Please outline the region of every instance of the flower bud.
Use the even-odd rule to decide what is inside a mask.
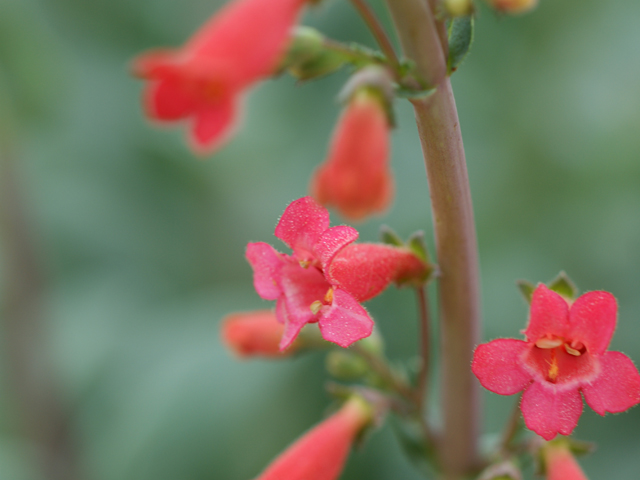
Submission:
[[[252,357],[256,356],[269,357],[282,357],[292,353],[297,349],[295,343],[283,353],[279,349],[279,343],[284,330],[283,324],[279,323],[273,311],[269,310],[261,310],[249,312],[231,314],[222,320],[221,336],[224,344],[240,357]]]
[[[469,15],[474,12],[474,5],[473,0],[446,0],[443,2],[443,6],[447,14],[453,17],[459,17]]]
[[[351,446],[359,433],[373,421],[373,409],[361,398],[353,395],[338,411],[309,431],[294,443],[271,463],[267,468],[256,480],[336,480],[342,471]]]
[[[370,368],[366,360],[354,353],[342,350],[334,350],[327,355],[326,360],[326,366],[327,370],[334,378],[345,381],[353,381],[362,378],[369,372]]]
[[[321,33],[310,27],[297,27],[294,31],[292,41],[284,61],[280,69],[287,70],[293,76],[299,80],[303,81],[315,78],[335,72],[346,63],[347,59],[344,54],[324,47],[325,38]]]
[[[542,453],[545,465],[547,480],[588,480],[586,476],[573,456],[565,442],[551,442],[542,449]]]
[[[511,14],[519,14],[524,13],[536,7],[538,3],[538,0],[487,0],[490,6],[496,10],[500,12]]]

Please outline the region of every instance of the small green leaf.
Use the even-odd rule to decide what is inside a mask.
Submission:
[[[424,232],[418,231],[411,235],[408,240],[407,245],[410,250],[417,256],[426,263],[431,264],[426,244],[424,238]]]
[[[571,300],[573,300],[577,297],[578,293],[578,289],[575,284],[567,275],[564,271],[561,271],[555,279],[548,284],[548,286],[550,289]]]
[[[404,247],[405,245],[401,238],[397,234],[392,228],[386,225],[382,225],[380,228],[380,237],[382,242],[389,245],[400,247]]]
[[[527,280],[519,280],[515,282],[517,286],[523,296],[528,303],[531,304],[532,298],[533,293],[535,289],[535,285]]]
[[[461,64],[469,52],[474,36],[474,20],[473,16],[467,16],[463,17],[458,17],[451,20],[448,30],[449,46],[449,54],[447,64],[449,74],[453,73]]]

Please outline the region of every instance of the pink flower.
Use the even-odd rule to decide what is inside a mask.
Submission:
[[[235,313],[227,316],[222,320],[221,336],[224,344],[241,357],[261,356],[266,357],[280,357],[295,352],[293,346],[284,353],[280,351],[278,345],[284,330],[283,325],[277,320],[274,312],[269,309],[242,313]]]
[[[256,480],[334,480],[338,478],[343,468],[351,446],[358,433],[372,420],[371,408],[357,397],[350,400],[337,412],[319,424],[300,438],[271,463],[267,468]]]
[[[578,463],[565,445],[547,445],[542,449],[545,465],[547,480],[588,480]]]
[[[583,407],[580,391],[590,407],[599,414],[622,412],[640,402],[640,375],[631,360],[623,353],[606,351],[616,325],[617,306],[615,298],[609,292],[595,291],[582,295],[570,305],[563,297],[541,284],[535,290],[532,298],[529,324],[525,331],[526,341],[511,339],[499,339],[477,346],[471,368],[485,388],[502,395],[511,395],[525,389],[520,407],[527,427],[549,441],[558,434],[569,435],[577,424]]]
[[[389,141],[390,127],[383,99],[379,94],[363,88],[357,92],[349,102],[336,127],[326,162],[317,169],[312,179],[310,189],[315,199],[322,204],[335,206],[341,214],[350,219],[359,220],[371,214],[381,212],[388,208],[393,196],[394,186],[392,175],[389,169]]]
[[[245,91],[255,82],[270,75],[276,68],[284,53],[290,38],[290,31],[297,19],[306,0],[234,0],[214,16],[180,49],[151,51],[137,58],[134,63],[135,74],[149,81],[144,94],[144,103],[147,114],[150,118],[163,122],[170,122],[191,119],[190,145],[198,153],[212,152],[232,135],[238,120],[240,104]]]
[[[427,266],[408,250],[373,244],[349,245],[358,238],[357,230],[347,226],[329,227],[329,215],[326,209],[319,205],[310,197],[304,197],[291,203],[286,209],[276,227],[275,234],[293,250],[293,255],[282,254],[266,243],[250,243],[247,248],[246,256],[254,271],[254,286],[261,297],[268,300],[277,300],[276,316],[286,327],[279,347],[284,350],[292,343],[304,325],[317,322],[324,339],[345,347],[371,334],[373,322],[366,310],[358,303],[369,299],[381,292],[390,282],[404,280],[407,275],[422,274],[426,271]]]

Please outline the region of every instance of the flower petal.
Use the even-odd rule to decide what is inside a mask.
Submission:
[[[253,269],[254,273],[254,286],[258,294],[263,298],[267,300],[276,300],[283,292],[279,284],[279,280],[281,276],[281,271],[286,261],[282,257],[271,245],[261,242],[247,244],[246,257]]]
[[[532,380],[532,376],[520,367],[521,358],[528,346],[526,342],[514,339],[497,339],[488,343],[479,345],[475,351],[471,367],[473,372],[484,387],[493,392],[502,395],[512,395],[524,389]]]
[[[285,243],[293,250],[296,257],[300,260],[311,260],[315,258],[314,253],[314,248],[320,239],[322,235],[329,227],[329,214],[327,210],[316,202],[312,198],[307,196],[294,201],[287,206],[276,227],[275,231],[275,235]]]
[[[239,101],[234,95],[228,95],[218,99],[215,103],[203,105],[196,113],[190,134],[189,143],[191,148],[198,154],[205,154],[210,153],[220,148],[235,132],[239,123],[240,112]]]
[[[615,413],[622,412],[635,405],[640,403],[640,374],[630,358],[619,352],[607,352],[599,357],[601,368],[601,374],[592,382],[581,387],[586,403],[597,413],[603,416],[606,412]]]
[[[353,242],[358,238],[359,234],[354,228],[347,226],[336,226],[328,229],[323,233],[314,248],[315,256],[320,261],[323,271],[339,251],[347,245]]]
[[[190,115],[195,108],[196,104],[193,98],[185,92],[179,79],[173,77],[169,77],[150,84],[147,89],[144,100],[145,109],[149,117],[157,120],[166,121],[174,121],[182,119]]]
[[[578,389],[559,391],[551,384],[543,385],[539,382],[534,382],[524,393],[522,398],[521,407],[526,426],[533,431],[547,440],[553,439],[557,434],[570,435],[577,424],[583,408],[582,399]]]
[[[333,301],[331,306],[323,308],[320,313],[319,324],[320,330],[322,335],[325,340],[335,343],[342,347],[347,347],[357,341],[370,335],[373,328],[373,321],[367,312],[358,302],[353,296],[341,289],[335,289],[333,295]]]
[[[569,312],[569,333],[572,338],[583,342],[591,354],[597,355],[605,352],[615,329],[617,313],[617,303],[615,298],[612,294],[602,291],[593,291],[582,295],[572,305]]]
[[[333,285],[337,285],[351,293],[357,300],[361,302],[371,299],[383,291],[391,282],[406,279],[409,274],[414,274],[418,276],[426,271],[427,266],[408,250],[381,244],[373,244],[361,243],[348,245],[338,253],[325,271],[326,278]]]
[[[567,302],[557,293],[551,290],[543,284],[539,284],[533,294],[531,305],[529,323],[525,333],[529,341],[535,342],[546,335],[554,335],[562,337],[566,335],[568,327],[568,318],[569,308]]]

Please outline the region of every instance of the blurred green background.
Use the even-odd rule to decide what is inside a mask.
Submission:
[[[286,361],[236,361],[218,341],[219,320],[228,312],[268,307],[255,293],[243,250],[249,240],[277,243],[272,229],[287,203],[306,194],[310,172],[323,158],[339,109],[334,97],[346,79],[346,72],[301,86],[287,77],[262,83],[249,97],[242,131],[216,158],[198,160],[188,151],[180,128],[156,129],[143,118],[140,105],[141,84],[128,75],[129,60],[147,48],[180,45],[222,2],[215,0],[0,0],[0,127],[6,164],[9,150],[13,177],[3,168],[2,186],[16,185],[43,279],[44,305],[37,329],[45,334],[34,355],[48,357],[51,381],[70,414],[71,431],[86,480],[246,480],[253,477],[284,447],[322,417],[328,403],[322,354],[313,354]],[[548,281],[564,268],[583,290],[608,289],[619,298],[619,324],[611,346],[640,362],[640,34],[638,0],[543,0],[536,12],[519,18],[500,17],[481,6],[474,48],[453,80],[465,140],[480,243],[484,339],[516,335],[525,325],[527,310],[515,287],[514,280]],[[403,236],[422,228],[431,242],[430,211],[424,169],[409,103],[397,102],[399,128],[393,134],[393,163],[398,193],[389,214],[358,226],[363,240],[375,241],[380,223],[389,224]],[[598,442],[598,453],[581,461],[590,478],[638,479],[640,468],[640,409],[602,419],[586,407],[575,437]],[[0,332],[0,479],[39,480],[38,449],[23,432],[20,416],[24,409],[11,382],[12,329]],[[391,359],[411,360],[417,347],[414,299],[409,291],[391,290],[367,305],[386,340]],[[403,456],[388,426],[350,459],[343,479],[421,479]],[[330,0],[305,16],[305,22],[335,38],[373,45],[367,30],[346,1]],[[485,432],[497,432],[515,399],[484,392]],[[7,293],[16,282],[9,265],[15,255],[7,241],[0,255],[0,288]],[[386,17],[382,1],[373,4]]]

